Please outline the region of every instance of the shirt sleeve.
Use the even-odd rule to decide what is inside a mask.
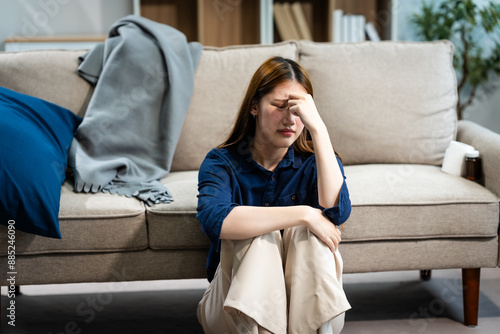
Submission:
[[[338,205],[328,208],[324,208],[319,205],[319,200],[317,194],[317,175],[315,175],[315,186],[316,198],[318,201],[318,208],[320,208],[325,216],[333,223],[336,225],[340,225],[344,223],[349,218],[351,211],[351,203],[347,186],[343,166],[339,158],[337,156],[337,161],[339,165],[344,180],[339,194],[339,198]]]
[[[200,167],[198,177],[198,196],[197,217],[205,234],[208,236],[212,244],[219,250],[220,242],[220,235],[223,221],[231,211],[237,204],[232,202],[231,175],[231,170],[229,165],[212,151],[207,156]]]

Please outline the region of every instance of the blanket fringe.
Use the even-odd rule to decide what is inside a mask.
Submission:
[[[102,188],[102,185],[96,184],[87,183],[83,182],[79,182],[75,184],[75,192],[79,193],[80,192],[91,193],[95,193],[99,192]]]
[[[94,184],[90,184],[83,182],[79,182],[75,183],[75,192],[94,193],[101,191],[105,193],[116,194],[130,198],[131,197],[135,197],[139,200],[145,202],[148,206],[152,206],[156,204],[167,203],[173,202],[173,197],[166,187],[160,181],[142,182],[126,182],[119,180],[115,180],[106,185]]]

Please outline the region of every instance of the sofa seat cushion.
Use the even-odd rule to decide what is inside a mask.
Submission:
[[[349,220],[345,223],[342,238],[344,242],[379,240],[389,240],[494,237],[497,235],[499,220],[499,198],[487,189],[471,181],[442,172],[438,166],[393,164],[373,164],[367,165],[345,166],[345,172],[353,209]]]
[[[108,252],[138,250],[147,249],[148,241],[145,210],[143,203],[133,198],[123,196],[107,194],[100,192],[93,194],[73,193],[73,184],[67,181],[62,185],[59,215],[59,222],[62,239],[52,239],[16,231],[16,255],[22,255],[61,253]],[[0,226],[0,244],[7,244],[6,226]],[[5,256],[7,246],[0,254]]]
[[[414,240],[419,239],[497,237],[499,210],[499,199],[487,189],[463,178],[443,173],[438,166],[393,164],[374,164],[368,165],[344,166],[353,208],[350,218],[344,225],[342,236],[343,242],[368,241]],[[159,204],[146,208],[148,225],[149,242],[152,249],[196,249],[209,247],[208,238],[204,235],[196,218],[197,194],[197,171],[171,172],[163,181],[172,194],[174,202],[167,204]]]
[[[173,197],[174,201],[167,204],[157,204],[146,208],[147,214],[149,241],[150,248],[155,249],[191,249],[208,248],[210,245],[208,237],[205,236],[196,217],[197,198],[198,190],[197,186],[198,182],[198,171],[184,171],[182,172],[173,172],[163,179],[162,183],[166,185]]]

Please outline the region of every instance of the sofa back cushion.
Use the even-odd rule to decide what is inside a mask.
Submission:
[[[79,64],[78,57],[87,51],[85,50],[38,50],[34,51],[10,52],[0,52],[0,86],[25,94],[33,96],[53,103],[70,110],[79,116],[83,117],[93,90],[91,86],[77,74],[77,68]]]
[[[455,109],[457,98],[455,73],[452,65],[453,47],[449,41],[425,42],[384,42],[344,43],[338,44],[301,41],[299,45],[299,61],[309,73],[313,84],[315,101],[324,121],[328,127],[335,149],[342,157],[344,164],[389,163],[409,163],[441,165],[445,150],[456,135],[456,114]]]
[[[236,46],[221,48],[205,47],[198,65],[195,76],[194,90],[191,103],[175,153],[171,169],[172,171],[189,170],[197,170],[208,152],[226,139],[232,127],[240,105],[252,76],[259,66],[267,59],[274,56],[281,56],[293,59],[297,59],[297,44],[293,42],[284,42],[271,45],[258,45]]]

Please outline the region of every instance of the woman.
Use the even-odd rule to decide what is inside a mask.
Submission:
[[[344,312],[350,308],[342,288],[342,262],[338,249],[341,233],[337,226],[346,221],[350,214],[351,206],[341,162],[333,148],[326,128],[314,104],[312,86],[308,75],[300,65],[289,59],[274,57],[263,63],[252,77],[233,129],[225,142],[208,153],[199,170],[198,220],[212,243],[207,264],[207,273],[210,284],[198,307],[198,318],[206,333],[339,333],[344,323]]]

